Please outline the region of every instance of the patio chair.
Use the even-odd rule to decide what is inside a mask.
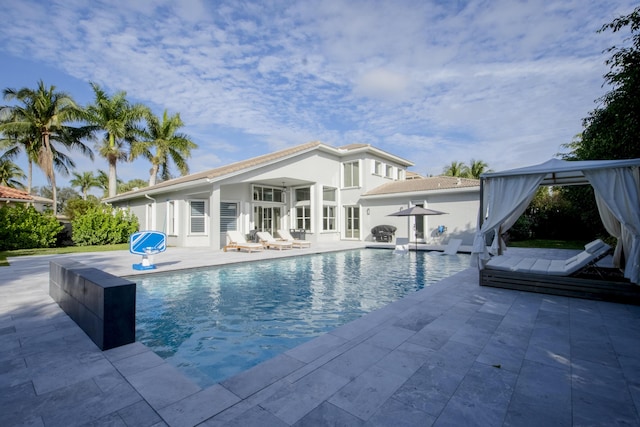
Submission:
[[[290,243],[291,243],[294,248],[308,248],[312,245],[310,241],[296,239],[292,236],[288,230],[277,230],[277,233],[281,239]]]
[[[574,256],[565,260],[553,260],[537,258],[521,257],[512,257],[504,255],[497,256],[488,261],[486,265],[487,269],[527,273],[557,276],[569,276],[578,272],[588,267],[594,267],[596,263],[610,253],[612,248],[601,240],[598,239],[585,245],[585,250]]]
[[[445,248],[442,253],[442,255],[456,255],[462,243],[462,239],[449,239],[449,240]]]
[[[243,234],[236,230],[227,231],[227,243],[223,249],[225,252],[229,249],[236,249],[237,251],[244,250],[248,251],[250,253],[256,250],[261,250],[265,247],[260,243],[251,242],[247,242]]]
[[[282,240],[277,240],[268,232],[262,232],[257,232],[257,235],[263,245],[267,248],[272,248],[280,250],[285,249],[289,249],[293,248],[293,243]]]

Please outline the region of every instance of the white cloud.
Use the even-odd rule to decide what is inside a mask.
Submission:
[[[494,169],[520,166],[551,157],[581,129],[581,120],[594,106],[593,101],[603,94],[604,50],[621,36],[595,32],[603,24],[633,8],[632,0],[582,2],[578,0],[514,2],[510,0],[449,2],[408,0],[398,2],[374,1],[318,0],[294,3],[284,2],[170,2],[52,0],[13,2],[0,17],[0,52],[59,69],[84,82],[95,81],[110,91],[125,90],[132,99],[180,114],[200,148],[192,161],[203,167],[317,139],[337,146],[352,142],[367,142],[416,162],[416,170],[436,173],[453,160],[483,159]],[[89,91],[88,83],[78,90]]]

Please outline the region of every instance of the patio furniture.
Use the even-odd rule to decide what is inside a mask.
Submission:
[[[243,234],[235,230],[231,230],[227,232],[227,245],[225,245],[223,249],[225,252],[229,249],[244,250],[248,251],[249,253],[255,250],[260,250],[265,249],[261,243],[247,242],[247,241]]]
[[[311,246],[311,242],[309,241],[304,240],[296,239],[291,235],[289,231],[285,230],[277,230],[277,233],[281,239],[288,242],[292,244],[294,248],[307,248]]]
[[[262,231],[264,232],[257,232],[257,235],[263,245],[267,248],[274,248],[279,250],[286,249],[293,249],[293,243],[282,240],[277,240],[268,232]]]
[[[397,228],[395,226],[387,225],[379,225],[372,228],[371,231],[374,241],[381,242],[391,242]]]

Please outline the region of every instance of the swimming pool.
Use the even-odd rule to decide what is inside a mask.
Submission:
[[[468,267],[469,255],[442,256],[438,253],[423,252],[395,255],[390,250],[364,249],[243,263],[190,271],[151,275],[134,279],[137,283],[136,338],[203,387],[219,382],[337,327]]]

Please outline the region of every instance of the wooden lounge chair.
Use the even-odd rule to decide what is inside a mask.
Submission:
[[[310,241],[294,239],[290,232],[286,230],[277,230],[277,233],[281,239],[290,243],[291,243],[294,248],[308,248],[312,245]]]
[[[258,237],[263,245],[267,248],[272,248],[280,250],[285,249],[289,249],[293,248],[293,243],[282,240],[277,240],[268,232],[257,232]]]
[[[222,249],[226,252],[228,249],[245,250],[249,252],[265,249],[261,243],[247,242],[243,234],[238,231],[234,230],[232,231],[227,231],[227,245]]]

